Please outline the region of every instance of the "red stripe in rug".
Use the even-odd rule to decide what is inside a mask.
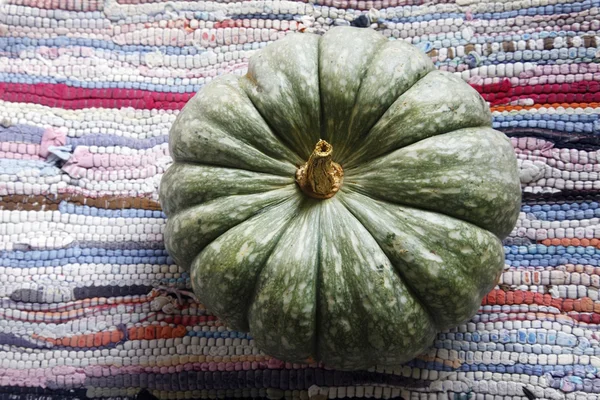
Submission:
[[[138,109],[181,109],[185,104],[196,93],[173,93],[157,92],[135,89],[89,89],[72,87],[64,84],[48,84],[42,83],[30,84],[0,83],[0,99],[4,101],[34,103],[51,107],[57,107],[67,109],[98,108],[115,108],[132,107]]]
[[[596,303],[590,297],[584,297],[577,299],[554,298],[549,294],[544,294],[518,290],[512,291],[506,291],[499,289],[494,289],[485,296],[481,305],[514,305],[525,304],[529,305],[534,304],[545,306],[552,306],[563,312],[568,312],[572,311],[581,312],[589,312],[600,313],[600,302]]]
[[[552,103],[593,102],[600,101],[600,83],[593,81],[582,81],[573,83],[553,84],[523,85],[512,87],[507,79],[501,82],[488,85],[470,85],[481,94],[484,99],[494,105],[504,104],[521,99],[533,99],[535,103]]]
[[[0,83],[0,100],[16,102],[34,103],[47,106],[68,109],[99,108],[117,108],[130,107],[138,109],[181,109],[196,93],[175,93],[155,92],[137,89],[89,89],[72,87],[64,84],[44,84]],[[583,81],[570,84],[552,84],[519,86],[508,88],[506,82],[498,84],[480,86],[472,85],[488,101],[493,105],[504,104],[520,99],[526,98],[533,99],[535,103],[549,103],[600,102],[600,84],[596,82]]]

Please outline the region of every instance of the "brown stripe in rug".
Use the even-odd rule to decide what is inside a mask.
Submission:
[[[136,209],[157,210],[161,210],[160,204],[156,201],[148,198],[132,197],[118,197],[104,196],[96,198],[91,198],[81,195],[59,194],[57,195],[14,195],[0,196],[0,210],[23,210],[30,211],[57,210],[59,205],[63,201],[67,201],[71,203],[93,207],[111,209],[127,209],[132,208]]]

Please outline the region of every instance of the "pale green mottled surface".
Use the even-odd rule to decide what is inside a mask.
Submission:
[[[436,332],[465,321],[475,313],[484,294],[493,287],[505,261],[500,240],[512,229],[518,215],[521,194],[516,158],[507,137],[491,129],[490,111],[480,96],[464,82],[451,74],[434,71],[429,58],[404,42],[388,42],[372,30],[343,27],[330,30],[322,37],[300,34],[287,37],[252,57],[248,77],[221,77],[204,88],[182,111],[171,130],[170,146],[175,163],[162,178],[160,197],[168,218],[165,243],[177,263],[191,267],[192,284],[202,303],[234,329],[250,330],[261,350],[287,361],[319,360],[336,369],[361,369],[379,365],[395,366],[423,352],[432,342]],[[319,137],[332,142],[334,159],[346,171],[340,192],[328,200],[308,199],[294,184],[295,168],[306,160]]]
[[[431,137],[400,149],[351,170],[346,170],[344,186],[390,202],[418,207],[438,212],[471,222],[502,237],[507,236],[513,228],[520,209],[520,181],[516,178],[518,174],[518,165],[509,139],[503,134],[490,128],[467,128],[442,135]]]
[[[304,161],[278,139],[247,96],[239,86],[239,77],[228,75],[214,79],[188,102],[177,118],[170,131],[169,145],[174,160],[227,167],[232,167],[287,176],[294,173],[295,165]]]
[[[294,176],[279,176],[238,169],[181,163],[177,163],[168,169],[164,175],[160,189],[161,205],[167,214],[178,212],[191,206],[201,204],[211,200],[225,196],[258,193],[280,188],[294,184]]]
[[[419,210],[374,200],[368,197],[348,191],[339,198],[372,235],[391,262],[399,275],[433,317],[436,327],[440,330],[446,329],[467,320],[475,314],[481,302],[481,298],[495,285],[504,265],[504,253],[501,241],[494,234],[466,222],[437,213]]]
[[[295,362],[302,362],[315,355],[316,341],[319,335],[316,313],[318,307],[316,300],[320,271],[319,252],[322,244],[318,232],[321,225],[321,211],[326,203],[306,198],[298,216],[291,222],[266,263],[260,277],[249,315],[251,331],[258,346],[274,356],[285,358],[293,353]]]
[[[347,137],[351,126],[353,110],[361,87],[362,78],[367,72],[369,66],[379,48],[383,46],[386,42],[382,35],[370,29],[358,30],[347,27],[340,28],[328,31],[321,40],[319,51],[319,66],[320,94],[322,106],[322,121],[321,138],[332,144],[337,154],[344,152]]]
[[[176,213],[167,220],[164,236],[166,249],[174,258],[177,263],[188,270],[195,257],[213,240],[230,229],[268,207],[288,199],[292,194],[298,190],[295,186],[289,185],[282,189],[246,195],[236,195],[221,197]]]
[[[478,93],[461,79],[449,73],[435,70],[429,73],[398,98],[389,108],[371,129],[362,142],[353,148],[352,154],[344,164],[347,169],[423,139],[462,128],[491,126],[491,115],[488,107]]]
[[[319,298],[318,356],[325,364],[344,369],[354,369],[377,364],[397,364],[411,359],[434,340],[435,330],[430,317],[419,302],[411,294],[376,241],[359,221],[335,197],[330,201],[326,202],[322,212],[320,229],[321,243],[321,269]]]
[[[320,119],[321,109],[319,93],[319,75],[318,56],[319,36],[311,34],[289,35],[267,47],[249,61],[248,74],[240,79],[241,86],[267,121],[279,135],[282,141],[295,150],[304,162],[310,155],[320,137]]]
[[[415,47],[403,41],[389,41],[384,43],[373,56],[362,80],[348,120],[337,132],[341,137],[340,146],[336,146],[336,161],[345,164],[347,159],[354,155],[355,151],[363,146],[363,142],[370,130],[399,96],[407,90],[426,74],[435,68],[429,57]],[[340,69],[343,76],[348,73],[345,69]],[[336,76],[329,76],[333,81],[337,81]]]
[[[299,195],[293,197],[235,226],[220,236],[204,249],[195,259],[191,268],[192,285],[199,298],[208,308],[226,321],[232,329],[247,331],[249,327],[247,315],[254,295],[256,283],[265,263],[285,231],[290,220],[297,214],[299,205],[303,199]]]

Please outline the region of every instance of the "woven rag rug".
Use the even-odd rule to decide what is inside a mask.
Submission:
[[[163,399],[243,398],[375,398],[489,400],[526,399],[600,399],[600,299],[600,73],[599,0],[464,0],[454,1],[388,0],[233,1],[87,0],[3,0],[0,9],[0,399],[133,398],[141,392]],[[495,128],[510,136],[519,161],[524,199],[519,222],[505,243],[506,267],[499,285],[485,298],[478,314],[469,323],[439,335],[431,351],[398,368],[355,372],[333,371],[318,365],[286,364],[258,352],[249,334],[231,331],[193,299],[189,275],[172,262],[163,245],[164,216],[157,198],[158,181],[170,162],[167,145],[168,130],[185,102],[213,77],[225,73],[246,73],[248,56],[268,43],[294,31],[323,33],[333,26],[350,25],[374,28],[389,39],[406,40],[429,54],[439,69],[455,72],[482,94],[492,107]]]

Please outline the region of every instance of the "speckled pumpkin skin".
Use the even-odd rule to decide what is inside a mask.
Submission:
[[[190,269],[193,287],[202,302],[232,329],[251,332],[258,347],[269,355],[291,362],[318,361],[337,369],[365,369],[376,365],[397,366],[427,349],[438,332],[469,320],[477,311],[483,296],[495,285],[505,263],[501,240],[512,230],[519,213],[521,194],[516,158],[508,138],[491,128],[490,110],[476,91],[453,74],[436,71],[426,54],[402,41],[389,41],[370,29],[338,27],[323,35],[291,34],[253,55],[247,76],[222,76],[205,86],[183,109],[170,131],[170,149],[174,163],[161,179],[160,198],[168,219],[165,235],[167,249],[178,263]],[[333,160],[343,167],[345,176],[340,191],[328,200],[309,199],[294,183],[295,169],[306,161],[320,138],[333,145]]]

